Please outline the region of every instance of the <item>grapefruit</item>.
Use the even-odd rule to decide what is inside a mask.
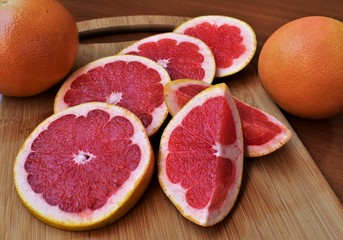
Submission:
[[[76,59],[79,45],[78,32],[75,20],[62,4],[54,0],[9,0],[0,2],[0,94],[19,97],[36,95],[48,89],[64,78],[70,71]]]
[[[136,114],[146,128],[149,136],[155,133],[159,128],[167,116],[168,112],[164,100],[163,93],[164,85],[171,80],[165,69],[153,61],[143,57],[126,55],[119,55],[99,59],[87,64],[76,71],[65,81],[59,90],[55,98],[54,107],[54,111],[57,112],[72,106],[88,102],[104,102],[117,105],[125,108]]]
[[[101,227],[115,221],[126,213],[138,200],[146,188],[152,176],[154,164],[153,151],[144,127],[139,119],[132,113],[121,107],[104,103],[86,103],[55,113],[38,125],[25,141],[16,158],[14,165],[14,178],[15,186],[21,200],[30,212],[45,223],[58,228],[72,230],[86,230]]]
[[[224,77],[235,73],[241,70],[250,62],[254,55],[256,50],[256,36],[252,28],[245,22],[238,19],[226,16],[211,15],[209,16],[202,16],[190,19],[176,28],[173,32],[189,35],[200,39],[208,45],[214,54],[216,65],[216,77]]]
[[[241,119],[243,129],[244,155],[247,157],[257,157],[266,155],[278,149],[282,146],[287,143],[291,136],[291,131],[281,122],[271,115],[240,100],[234,97],[233,97]],[[181,79],[179,80],[175,80],[167,84],[166,84],[164,93],[166,105],[171,115],[174,115],[183,108],[186,103],[196,95],[212,85],[203,82],[189,79]]]
[[[292,21],[282,26],[278,29],[268,38],[261,51],[258,62],[258,74],[263,85],[266,90],[279,106],[289,113],[300,117],[312,119],[318,119],[331,117],[343,112],[343,22],[331,18],[319,16],[309,16]]]
[[[143,56],[155,61],[164,67],[168,72],[172,80],[182,78],[190,78],[211,83],[213,80],[215,72],[215,61],[212,53],[208,46],[200,40],[192,37],[174,33],[163,33],[161,34],[157,34],[140,40],[128,47],[122,50],[119,54],[127,54]]]
[[[171,120],[162,134],[160,145],[158,163],[158,179],[164,192],[184,217],[201,226],[211,226],[221,221],[228,215],[236,200],[241,185],[243,165],[243,140],[241,123],[237,109],[226,84],[218,84],[203,91],[190,100]]]

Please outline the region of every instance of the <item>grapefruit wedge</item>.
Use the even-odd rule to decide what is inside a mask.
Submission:
[[[254,55],[256,50],[256,36],[252,28],[245,22],[235,18],[225,16],[211,15],[209,16],[202,16],[191,19],[182,24],[175,29],[174,32],[189,35],[200,39],[208,45],[214,54],[216,65],[216,77],[224,77],[235,73],[241,70],[250,62]]]
[[[144,56],[158,63],[167,70],[172,80],[182,78],[190,78],[204,81],[210,83],[212,82],[215,74],[215,70],[216,70],[214,57],[209,47],[202,41],[196,38],[181,34],[171,33],[163,33],[161,34],[157,34],[140,40],[128,47],[122,50],[119,54],[127,54]]]
[[[271,115],[240,100],[235,97],[233,97],[239,113],[243,128],[244,148],[244,155],[247,157],[257,157],[266,155],[278,149],[282,146],[287,143],[291,136],[291,132],[287,127],[287,126]],[[182,79],[178,80],[175,80],[165,85],[164,97],[168,109],[171,115],[175,115],[187,102],[200,92],[211,86],[210,84],[190,79]]]
[[[149,136],[153,135],[160,127],[167,116],[168,112],[164,101],[163,94],[164,85],[170,81],[170,77],[164,68],[149,59],[138,56],[121,55],[102,58],[94,61],[75,71],[63,84],[56,95],[54,105],[54,112],[60,111],[69,107],[88,102],[104,102],[117,105],[125,108],[136,114],[146,128],[147,132]]]
[[[45,223],[58,228],[70,230],[86,230],[101,227],[113,222],[129,211],[143,194],[152,176],[154,165],[153,151],[144,127],[139,119],[132,113],[121,107],[104,103],[85,103],[56,113],[42,122],[29,136],[18,153],[14,165],[14,178],[15,186],[20,198],[29,211]]]
[[[228,215],[236,200],[241,185],[243,165],[243,139],[240,119],[237,109],[226,84],[218,84],[203,91],[190,100],[171,120],[163,132],[160,144],[158,163],[158,179],[164,192],[184,217],[201,226],[211,226],[221,221]]]

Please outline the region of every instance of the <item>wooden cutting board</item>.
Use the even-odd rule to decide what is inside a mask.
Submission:
[[[39,221],[24,208],[15,191],[12,170],[15,157],[22,143],[37,124],[53,113],[53,99],[59,87],[58,86],[40,95],[29,98],[15,98],[0,96],[0,139],[1,143],[0,156],[1,163],[0,172],[0,239],[64,239],[212,239],[343,239],[343,216],[342,205],[326,181],[294,131],[291,140],[279,150],[267,156],[254,159],[245,159],[243,182],[237,202],[229,215],[220,223],[215,226],[206,228],[198,226],[185,219],[181,215],[163,193],[157,181],[156,172],[146,192],[134,208],[125,216],[110,226],[87,232],[71,232],[55,229]],[[136,38],[139,31],[152,32],[170,31],[176,26],[187,19],[183,17],[161,16],[130,16],[94,20],[77,23],[81,38],[112,33],[118,34],[129,33]],[[229,86],[233,94],[250,104],[267,111],[292,128],[276,105],[269,98],[261,86],[254,68],[249,64],[245,69],[231,77],[216,79],[214,83],[225,81]],[[118,42],[111,43],[91,44],[82,44],[75,69],[95,59],[115,54],[130,42]],[[159,139],[157,135],[151,139],[156,150]],[[117,37],[122,39],[127,37]]]

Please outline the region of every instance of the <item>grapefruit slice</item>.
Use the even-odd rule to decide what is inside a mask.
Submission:
[[[15,186],[21,200],[30,212],[42,221],[57,228],[72,230],[86,230],[101,227],[113,222],[129,211],[141,196],[147,187],[152,175],[154,166],[153,151],[144,127],[139,119],[132,113],[121,107],[104,103],[85,103],[56,113],[45,120],[30,134],[17,155],[14,166],[14,178]]]
[[[266,155],[278,149],[282,146],[287,143],[291,136],[291,131],[281,122],[273,116],[238,99],[233,97],[242,121],[244,145],[244,155],[247,157],[257,157]],[[198,93],[211,86],[210,84],[190,79],[181,79],[179,80],[175,80],[165,85],[165,89],[164,94],[167,107],[171,115],[175,115],[186,103]]]
[[[226,84],[218,84],[203,91],[190,100],[171,120],[163,132],[160,144],[158,164],[158,179],[164,192],[184,217],[202,226],[210,226],[219,222],[227,216],[235,202],[241,185],[243,164],[243,139],[240,118],[233,99]]]
[[[233,74],[241,70],[250,62],[254,55],[256,50],[256,36],[252,28],[245,22],[235,18],[224,16],[210,15],[212,16],[203,16],[194,18],[187,21],[176,28],[173,32],[189,35],[200,39],[208,45],[214,54],[216,65],[216,77],[221,77]]]
[[[163,94],[164,85],[171,80],[165,69],[151,60],[138,56],[121,55],[102,58],[94,61],[86,65],[73,73],[63,84],[56,95],[54,105],[54,112],[60,111],[69,107],[88,102],[104,102],[117,105],[125,108],[137,115],[145,127],[149,136],[153,135],[160,127],[167,116],[168,112],[164,101]]]
[[[180,34],[172,33],[163,33],[161,34],[157,34],[140,40],[128,47],[122,50],[119,54],[127,54],[144,56],[158,63],[167,70],[172,80],[182,78],[190,78],[204,81],[210,83],[213,81],[214,75],[216,70],[214,57],[209,47],[199,39]]]

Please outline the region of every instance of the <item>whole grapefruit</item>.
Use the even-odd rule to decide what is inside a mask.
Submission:
[[[77,27],[74,19],[64,6],[57,1],[53,0],[0,0],[0,93],[9,96],[30,96],[38,94],[46,90],[51,87],[66,76],[74,64],[77,55],[79,43]]]
[[[335,19],[322,16],[309,16],[292,21],[282,26],[271,35],[264,45],[261,51],[258,62],[258,69],[259,77],[265,89],[280,107],[291,114],[302,117],[312,119],[318,119],[331,117],[343,112],[343,23]]]

